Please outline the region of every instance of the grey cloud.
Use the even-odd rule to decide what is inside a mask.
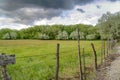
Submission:
[[[0,13],[1,11],[0,17],[1,15],[1,14],[11,18],[15,19],[16,24],[17,23],[20,23],[29,24],[33,22],[33,21],[41,18],[41,19],[45,18],[50,19],[53,17],[58,16],[62,13],[62,11],[73,9],[75,5],[83,5],[88,4],[95,1],[96,0],[0,0],[0,11],[1,9]],[[86,12],[82,9],[76,9],[82,13],[84,13]],[[116,0],[108,0],[111,1],[118,1]],[[100,6],[95,6],[98,8],[100,8]]]
[[[0,0],[0,9],[3,11],[1,11],[2,13],[0,14],[3,14],[8,17],[13,18],[14,18],[17,23],[21,23],[28,24],[33,22],[34,20],[38,19],[42,18],[40,19],[44,18],[51,19],[52,17],[59,16],[62,12],[62,11],[66,10],[70,10],[70,9],[74,8],[75,5],[82,5],[87,4],[95,0]],[[78,9],[78,11],[80,11],[82,13],[86,12],[85,11],[81,9]]]
[[[110,1],[115,2],[116,1],[120,1],[120,0],[107,0]]]
[[[96,5],[96,6],[99,10],[101,7],[100,5]]]
[[[82,5],[87,4],[94,1],[95,0],[4,0],[3,3],[5,5],[1,6],[1,7],[7,10],[14,10],[19,8],[28,7],[28,6],[31,7],[29,6],[34,7],[32,6],[37,7],[47,8],[60,9],[71,9],[77,4],[78,5]]]
[[[76,10],[82,12],[80,13],[84,13],[86,12],[82,9],[79,8]]]
[[[60,9],[56,10],[52,9],[47,9],[39,8],[41,9],[37,8],[21,8],[21,9],[14,11],[9,12],[5,15],[7,16],[15,19],[15,22],[18,23],[31,24],[33,22],[35,22],[33,21],[39,19],[42,18],[40,19],[45,18],[50,19],[50,18],[60,15],[60,13],[63,11]]]
[[[79,5],[83,5],[96,1],[94,0],[75,0],[75,4]]]

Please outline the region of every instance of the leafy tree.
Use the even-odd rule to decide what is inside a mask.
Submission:
[[[10,37],[9,33],[5,33],[7,34],[3,35],[2,39],[10,39]]]
[[[111,12],[106,12],[108,13],[102,15],[102,16],[99,20],[97,26],[99,27],[99,31],[102,39],[108,39],[106,38],[112,39],[116,39],[120,38],[120,12],[113,14],[109,13]]]
[[[65,31],[59,31],[56,39],[63,40],[67,40],[68,38],[68,33]]]
[[[86,39],[89,40],[95,40],[96,39],[96,35],[94,34],[90,34],[86,36]]]
[[[11,32],[4,34],[2,39],[17,39],[17,33],[15,32]]]
[[[78,30],[77,29],[70,34],[70,38],[73,40],[77,40],[78,38]],[[80,39],[85,39],[84,34],[83,32],[79,32],[80,36]]]
[[[48,40],[49,38],[49,36],[45,34],[40,34],[39,37],[39,39],[44,40]]]

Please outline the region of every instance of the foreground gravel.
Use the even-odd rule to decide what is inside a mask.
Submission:
[[[112,62],[108,72],[109,78],[108,76],[109,79],[107,80],[120,80],[120,57],[119,57],[114,61]]]
[[[107,72],[106,80],[120,80],[120,57],[118,57],[112,62],[111,63],[111,64],[108,69]],[[120,47],[115,48],[117,49],[117,54],[120,54]]]

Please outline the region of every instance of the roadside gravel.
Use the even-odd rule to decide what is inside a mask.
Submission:
[[[110,65],[107,73],[108,75],[108,80],[120,80],[120,57],[117,57],[112,63],[111,61],[111,65]],[[120,54],[120,47],[115,48],[117,49],[117,54]]]

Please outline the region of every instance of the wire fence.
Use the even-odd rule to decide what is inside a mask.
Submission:
[[[16,64],[14,65],[9,65],[7,68],[8,72],[11,77],[12,80],[58,80],[54,77],[56,77],[56,58],[57,60],[56,55],[46,56],[49,54],[46,54],[42,55],[36,55],[28,56],[16,57]],[[76,52],[68,54],[64,54],[60,52],[59,56],[59,68],[58,79],[61,80],[80,80],[79,69],[79,64],[77,50]],[[95,65],[94,55],[90,55],[94,53],[92,50],[92,47],[90,50],[86,50],[84,47],[80,49],[82,54],[81,53],[82,69],[82,74],[81,76],[83,77],[82,80],[97,80],[96,77]],[[108,41],[104,42],[104,40],[101,47],[98,52],[97,50],[97,66],[101,65],[101,64],[105,63],[105,58],[108,57],[111,52],[111,48],[112,49],[116,42],[117,41]],[[98,69],[97,67],[96,71]],[[1,80],[3,79],[1,78],[0,78]],[[95,46],[94,43],[93,45]]]

